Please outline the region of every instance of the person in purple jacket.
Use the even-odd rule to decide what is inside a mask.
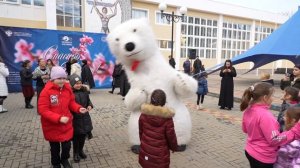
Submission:
[[[272,102],[272,97],[274,90],[271,84],[262,82],[254,85],[245,90],[242,99],[240,106],[240,110],[243,111],[242,128],[243,132],[247,134],[247,138],[246,142],[245,153],[246,156],[249,161],[251,168],[272,168],[277,158],[277,152],[280,146],[287,144],[291,142],[296,139],[300,139],[300,124],[298,121],[294,127],[287,131],[280,133],[279,130],[279,124],[276,120],[274,116],[269,109]]]
[[[299,140],[295,140],[290,143],[283,146],[279,149],[278,154],[277,162],[275,163],[274,168],[295,168],[300,167],[300,142]],[[285,126],[286,130],[290,130],[298,121],[299,123],[300,115],[300,108],[298,107],[289,107],[285,114]]]

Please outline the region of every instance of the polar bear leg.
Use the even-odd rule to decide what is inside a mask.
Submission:
[[[191,133],[192,125],[191,121],[190,114],[186,107],[183,104],[176,108],[176,113],[173,119],[174,123],[177,140],[178,145],[184,145],[188,144],[191,138]]]
[[[139,130],[139,118],[141,114],[140,112],[131,112],[130,117],[128,123],[128,128],[129,142],[133,145],[140,145]]]

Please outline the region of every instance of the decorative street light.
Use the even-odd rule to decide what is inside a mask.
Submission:
[[[168,20],[166,21],[172,22],[172,26],[171,43],[171,57],[173,57],[173,41],[174,43],[173,36],[174,22],[176,23],[180,21],[184,21],[184,16],[187,12],[187,8],[185,7],[181,7],[180,10],[180,14],[182,15],[175,15],[173,10],[172,13],[173,14],[168,14],[163,12],[167,9],[167,7],[166,3],[160,3],[159,5],[159,9],[161,12],[161,16],[162,20],[164,17]]]

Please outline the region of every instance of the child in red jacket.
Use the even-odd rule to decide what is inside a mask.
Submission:
[[[70,141],[73,137],[73,128],[72,121],[73,117],[70,110],[74,112],[81,113],[87,112],[87,109],[83,108],[75,102],[75,98],[69,83],[66,82],[67,75],[62,67],[56,66],[52,68],[50,77],[51,81],[48,82],[43,90],[40,95],[38,102],[38,110],[41,116],[41,120],[43,133],[46,140],[50,142],[51,158],[51,162],[54,168],[60,168],[62,163],[64,168],[68,168],[72,167],[69,162],[71,143]]]
[[[178,145],[172,117],[174,116],[174,112],[170,109],[164,106],[166,102],[166,97],[165,93],[161,90],[157,89],[152,93],[151,98],[151,104],[143,104],[141,108],[142,113],[139,119],[139,133],[141,142],[139,156],[139,161],[140,165],[144,168],[168,168],[170,163],[170,150],[176,151]]]

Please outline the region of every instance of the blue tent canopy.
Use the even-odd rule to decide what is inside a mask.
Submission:
[[[284,59],[288,60],[296,64],[300,64],[300,9],[288,20],[265,39],[253,47],[242,54],[238,55],[231,60],[233,65],[242,63],[247,62],[253,62],[254,65],[248,72],[253,70],[259,67],[269,63],[277,60]],[[214,72],[220,69],[224,64],[220,64],[208,70]]]

